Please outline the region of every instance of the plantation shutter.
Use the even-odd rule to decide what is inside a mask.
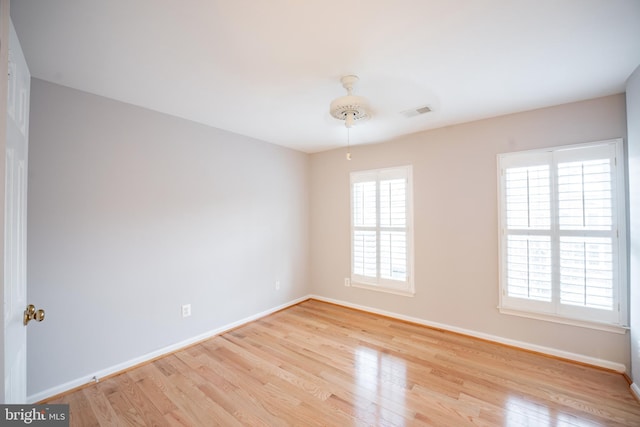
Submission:
[[[508,296],[543,301],[552,301],[552,273],[551,240],[549,234],[551,222],[550,202],[551,198],[550,177],[550,168],[548,164],[543,165],[525,166],[509,168],[505,171],[506,207],[507,227],[509,231],[507,238],[507,288]],[[530,233],[538,229],[541,233]]]
[[[501,223],[503,227],[501,240],[502,280],[501,306],[599,322],[619,323],[621,318],[619,308],[620,256],[618,205],[624,201],[618,200],[620,178],[617,174],[616,143],[608,142],[542,151],[507,154],[500,156]]]
[[[582,308],[602,312],[617,312],[617,250],[616,181],[615,177],[616,161],[615,151],[611,145],[587,147],[577,152],[563,151],[556,154],[558,211],[560,304],[563,312],[571,313]]]
[[[377,220],[377,191],[376,180],[371,181],[359,182],[353,184],[353,222],[354,226],[353,239],[353,274],[373,278],[377,277],[377,234],[376,230]]]
[[[380,276],[385,279],[406,280],[407,270],[406,212],[406,179],[401,177],[396,179],[388,179],[380,181]]]
[[[409,207],[409,190],[410,168],[397,168],[351,173],[352,211],[352,281],[356,284],[379,286],[402,291],[410,291],[409,261],[410,241],[409,226],[410,222]]]

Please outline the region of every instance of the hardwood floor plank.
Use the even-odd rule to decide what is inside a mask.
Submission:
[[[142,421],[141,425],[161,425],[164,421],[164,414],[160,412],[151,400],[142,392],[137,383],[133,381],[129,374],[125,373],[119,378],[118,385],[123,397],[135,411],[139,416]]]
[[[51,403],[61,403],[73,405],[74,409],[72,412],[70,409],[70,425],[77,426],[88,426],[92,427],[101,425],[92,408],[90,402],[83,390],[79,390],[72,395],[65,396],[57,401]]]
[[[111,405],[111,404],[102,391],[101,388],[97,386],[87,388],[83,390],[97,419],[99,424],[103,426],[118,426],[118,416]]]
[[[143,426],[147,425],[141,415],[125,396],[122,392],[118,391],[110,394],[107,398],[115,412],[121,425],[126,426]]]
[[[175,404],[167,397],[165,388],[155,382],[153,378],[146,377],[136,381],[136,383],[141,392],[143,393],[162,415],[165,415],[176,410],[177,408]]]
[[[569,427],[640,426],[640,405],[635,400],[623,375],[490,342],[313,300],[309,300],[91,386],[68,394],[50,402],[71,404],[71,426],[152,425],[183,426],[411,426],[558,426]]]

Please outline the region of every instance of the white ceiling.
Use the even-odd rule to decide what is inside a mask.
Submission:
[[[351,144],[379,142],[414,132],[499,115],[623,92],[626,79],[640,63],[640,0],[168,0],[12,0],[11,15],[34,77],[184,118],[309,153],[346,145],[345,125],[328,115],[329,101],[346,93],[338,80],[344,74],[356,74],[361,78],[353,93],[366,97],[375,111],[371,120],[351,129]],[[434,112],[406,119],[400,112],[427,104]]]

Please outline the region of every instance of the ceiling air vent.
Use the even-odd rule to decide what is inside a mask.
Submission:
[[[427,113],[431,112],[432,111],[430,107],[425,105],[425,106],[418,107],[411,109],[403,111],[399,114],[401,114],[407,118],[413,117]]]

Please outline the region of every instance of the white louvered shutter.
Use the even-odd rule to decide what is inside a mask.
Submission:
[[[551,198],[550,177],[550,165],[537,165],[510,168],[505,171],[506,209],[507,228],[509,232],[507,236],[507,288],[509,296],[542,301],[552,301],[551,242],[548,232],[551,227],[550,202]],[[546,231],[544,234],[529,234],[534,230]]]
[[[410,187],[411,171],[410,167],[396,168],[351,173],[352,239],[352,281],[355,286],[361,285],[372,286],[400,292],[410,293],[413,289],[410,275],[411,243]]]
[[[619,254],[624,252],[625,243],[619,239],[621,205],[624,201],[619,187],[622,179],[617,166],[617,153],[621,151],[620,140],[540,151],[507,154],[499,156],[500,169],[501,246],[501,307],[543,313],[590,321],[623,324],[625,319],[620,314],[620,285],[624,282],[624,269]]]
[[[558,214],[559,256],[559,287],[561,312],[576,313],[590,309],[604,319],[601,313],[618,311],[617,285],[618,267],[617,252],[618,240],[616,188],[616,153],[611,145],[600,145],[573,152],[567,150],[556,154]]]
[[[377,221],[377,215],[376,196],[377,192],[376,181],[366,181],[364,182],[358,182],[353,184],[353,221],[354,228],[353,237],[353,273],[360,276],[377,278],[377,233],[376,229]]]
[[[381,278],[405,281],[407,276],[407,249],[406,226],[406,179],[400,178],[380,181],[380,274]]]

